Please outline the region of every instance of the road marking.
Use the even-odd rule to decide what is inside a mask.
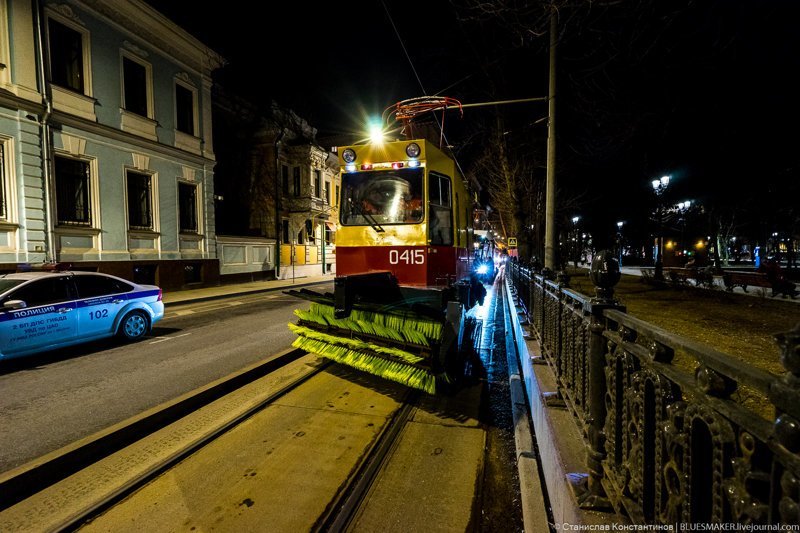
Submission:
[[[187,336],[192,334],[190,333],[185,333],[183,334],[170,337],[156,337],[157,341],[156,339],[148,344],[154,344],[164,342],[166,341],[175,339]]]

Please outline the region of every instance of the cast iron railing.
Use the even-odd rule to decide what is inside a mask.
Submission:
[[[794,330],[774,336],[782,349],[781,360],[787,371],[782,377],[766,372],[710,347],[685,338],[628,315],[613,299],[613,287],[619,279],[618,262],[609,251],[593,257],[591,275],[598,294],[593,298],[583,296],[511,262],[507,266],[507,278],[541,347],[542,357],[554,372],[561,395],[583,431],[587,453],[588,481],[580,500],[583,507],[613,509],[639,524],[716,523],[769,524],[800,524],[800,331],[800,324]]]

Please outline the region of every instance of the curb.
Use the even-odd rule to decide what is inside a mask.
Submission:
[[[322,280],[311,282],[299,283],[277,286],[238,291],[233,289],[229,292],[212,295],[189,298],[173,302],[165,302],[165,308],[177,307],[194,303],[214,300],[226,298],[236,295],[246,295],[276,291],[284,289],[289,289],[299,287],[311,286],[333,282],[333,277],[329,280]]]
[[[516,333],[510,313],[517,311],[508,286],[504,278],[503,283],[505,290],[503,296],[506,335],[505,340],[513,419],[517,464],[519,477],[524,530],[532,533],[550,530],[548,509],[550,505],[545,482],[540,473],[540,458],[535,445],[536,437],[532,427],[524,384],[520,372],[516,341]]]

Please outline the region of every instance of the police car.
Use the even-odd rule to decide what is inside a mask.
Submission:
[[[18,357],[66,346],[117,335],[127,340],[136,340],[147,334],[155,323],[163,317],[162,291],[158,286],[136,284],[111,275],[76,271],[72,272],[31,272],[0,275],[0,360]]]

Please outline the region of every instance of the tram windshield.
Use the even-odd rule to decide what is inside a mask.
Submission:
[[[343,173],[342,178],[342,193],[340,213],[340,224],[350,226],[385,224],[419,224],[423,218],[423,170],[419,168],[361,172]]]

